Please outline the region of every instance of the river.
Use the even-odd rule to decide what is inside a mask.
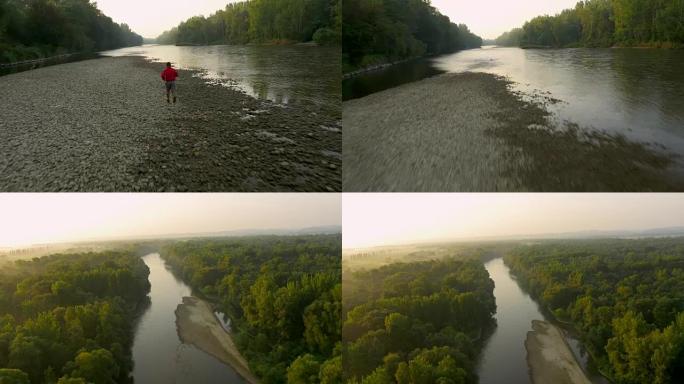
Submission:
[[[175,320],[175,311],[183,297],[192,295],[191,289],[172,274],[158,253],[144,255],[143,260],[150,270],[149,280],[151,284],[150,298],[151,303],[142,316],[136,328],[132,353],[134,362],[133,377],[135,383],[156,384],[193,384],[197,383],[216,384],[244,384],[244,380],[230,367],[193,346],[182,343],[177,334]]]
[[[549,320],[540,310],[536,302],[518,286],[517,282],[513,279],[508,268],[500,257],[487,262],[485,266],[495,284],[494,294],[496,298],[497,310],[495,317],[497,322],[496,328],[484,347],[478,368],[479,384],[526,384],[531,383],[526,359],[527,353],[524,343],[528,332],[532,330],[531,325],[532,320]],[[583,369],[594,384],[604,384],[608,382],[591,368],[589,359],[582,349],[578,340],[566,335],[566,339]]]
[[[203,77],[209,82],[216,82],[239,89],[254,97],[273,101],[282,104],[304,103],[319,106],[332,113],[339,112],[340,108],[341,78],[341,56],[339,48],[301,45],[273,46],[233,46],[229,45],[201,46],[145,45],[103,52],[105,56],[142,56],[159,63],[172,62],[175,67],[201,71]]]
[[[441,73],[482,72],[505,76],[514,82],[513,88],[526,94],[548,96],[561,101],[547,105],[555,121],[563,124],[567,121],[576,124],[585,129],[623,135],[633,141],[653,144],[654,148],[664,149],[668,152],[684,155],[684,73],[681,69],[684,64],[684,50],[636,49],[550,49],[544,50],[495,47],[484,47],[428,59],[413,60],[383,71],[370,73],[343,81],[343,99],[358,98],[373,92]]]

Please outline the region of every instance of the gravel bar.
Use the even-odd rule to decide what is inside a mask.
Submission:
[[[178,104],[167,104],[159,74],[163,68],[161,64],[149,62],[140,56],[96,59],[48,67],[0,77],[0,112],[0,191],[244,191],[341,191],[342,135],[340,114],[334,117],[314,106],[286,105],[255,99],[235,89],[209,84],[194,71],[179,70]]]
[[[350,192],[385,191],[412,192],[591,191],[661,191],[684,190],[683,175],[673,175],[674,158],[642,144],[630,142],[621,136],[612,136],[564,122],[561,127],[551,117],[545,105],[559,101],[539,96],[533,97],[512,92],[508,79],[485,73],[443,74],[343,103],[343,123],[345,131],[343,139],[343,189]]]
[[[534,320],[532,323],[533,331],[529,331],[525,342],[525,346],[527,350],[527,359],[530,370],[530,375],[533,384],[543,384],[547,383],[562,384],[591,384],[591,382],[587,377],[577,362],[572,352],[566,342],[560,330],[552,324],[544,321]]]
[[[178,305],[175,312],[177,329],[179,336],[183,343],[190,344],[213,356],[222,362],[232,367],[247,383],[258,384],[259,380],[250,371],[248,363],[240,353],[233,341],[231,335],[225,331],[216,318],[209,304],[195,297],[183,297],[183,303]]]

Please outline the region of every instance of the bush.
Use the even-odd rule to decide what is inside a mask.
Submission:
[[[313,41],[320,45],[334,45],[339,44],[340,40],[340,36],[333,30],[329,28],[320,28],[314,33],[313,37]]]

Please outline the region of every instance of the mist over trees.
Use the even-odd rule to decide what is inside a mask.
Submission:
[[[343,346],[344,382],[351,384],[359,383],[376,384],[447,383],[458,384],[477,383],[475,368],[480,351],[480,342],[484,329],[491,326],[496,308],[493,292],[494,284],[480,260],[460,260],[447,258],[440,260],[392,264],[375,269],[346,273],[344,283],[344,322],[342,332]]]
[[[166,246],[161,251],[162,258],[190,285],[217,305],[219,309],[230,316],[236,343],[254,373],[265,383],[311,383],[336,384],[341,382],[342,366],[340,354],[341,308],[341,235],[313,235],[314,236],[278,237],[273,236],[215,240],[201,240],[182,242]]]
[[[117,24],[99,10],[96,5],[88,0],[0,0],[0,62],[11,62],[51,56],[66,53],[99,51],[142,44],[142,37],[133,32],[126,24]]]
[[[338,44],[341,36],[341,0],[252,0],[228,4],[225,9],[220,10],[208,17],[198,16],[190,18],[171,30],[165,32],[157,38],[157,42],[163,44],[198,44],[203,45],[218,44],[278,43],[314,41],[322,45]]]
[[[480,47],[483,39],[471,33],[466,25],[452,23],[448,17],[442,14],[430,4],[429,0],[344,0],[343,5],[343,56],[345,71],[352,70],[413,57],[449,53],[464,49]]]
[[[497,39],[498,45],[513,46],[574,47],[583,46],[589,47],[632,46],[676,47],[684,45],[684,0],[587,0],[578,2],[574,9],[568,9],[555,16],[539,16],[529,21],[521,28],[506,33]]]
[[[0,273],[0,382],[21,384],[36,383],[54,384],[117,383],[129,382],[129,375],[132,368],[131,349],[138,307],[145,304],[150,287],[148,280],[149,270],[140,257],[127,253],[109,251],[101,253],[63,254],[36,258],[31,261],[18,261],[12,265],[4,265]]]
[[[684,383],[684,238],[660,238],[640,240],[604,240],[556,242],[517,248],[503,258],[521,284],[559,319],[572,322],[601,371],[617,384],[655,383],[653,384]]]

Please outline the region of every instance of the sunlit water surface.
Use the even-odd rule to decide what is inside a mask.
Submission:
[[[144,45],[103,52],[105,56],[142,56],[159,63],[171,62],[178,68],[202,71],[202,77],[212,82],[218,82],[239,89],[256,98],[266,99],[283,104],[301,103],[319,106],[327,110],[339,110],[341,106],[341,54],[339,48],[298,45],[282,46],[232,46],[228,45],[202,46]]]
[[[430,59],[416,60],[401,64],[400,69],[390,68],[384,71],[369,73],[344,82],[345,99],[354,98],[404,83],[441,73],[482,72],[503,76],[514,82],[513,89],[529,95],[542,95],[561,101],[547,104],[555,120],[562,127],[567,122],[578,124],[581,128],[623,135],[633,141],[652,144],[654,148],[665,149],[671,153],[684,155],[684,65],[684,50],[638,49],[556,49],[544,50],[495,47],[484,48],[463,51]]]
[[[214,384],[243,384],[244,380],[230,367],[193,346],[182,343],[177,335],[175,310],[185,296],[191,296],[191,289],[171,273],[157,253],[144,256],[143,260],[150,270],[149,280],[151,284],[151,303],[142,316],[136,328],[133,350],[134,369],[133,373],[134,383],[155,384],[195,384],[199,383]]]

